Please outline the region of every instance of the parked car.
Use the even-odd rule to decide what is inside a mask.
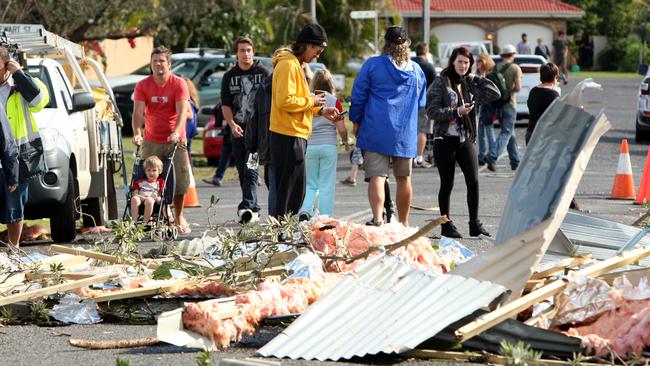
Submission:
[[[220,95],[221,78],[224,72],[236,63],[236,58],[231,56],[210,53],[201,55],[194,53],[179,53],[172,55],[172,72],[180,76],[186,77],[192,80],[197,88],[202,106],[214,106],[220,101]],[[133,93],[136,83],[151,74],[150,65],[146,64],[132,73],[132,74],[110,78],[109,83],[113,89],[119,109],[123,117],[125,126],[124,134],[132,134],[131,125],[131,119],[133,108]],[[272,68],[272,59],[268,57],[260,57],[256,56],[255,59],[260,61],[267,68]],[[204,127],[208,120],[207,116],[200,115],[198,121],[199,127]],[[219,77],[211,77],[214,73],[222,71]]]
[[[639,73],[644,76],[644,77],[639,86],[639,96],[637,106],[636,125],[635,123],[636,135],[636,141],[639,142],[650,140],[650,70],[646,64],[640,66]]]
[[[516,94],[517,98],[517,104],[516,109],[518,118],[524,118],[528,117],[529,113],[527,105],[527,101],[529,93],[532,88],[540,83],[539,71],[541,66],[547,63],[546,59],[544,57],[536,55],[520,55],[516,54],[515,57],[514,62],[521,67],[523,75],[521,90]],[[499,67],[498,65],[501,60],[501,55],[493,55],[492,58],[498,66],[494,67]]]
[[[203,143],[204,155],[207,159],[209,165],[214,166],[218,165],[220,157],[224,138],[223,133],[223,121],[217,124],[215,122],[215,117],[210,108],[202,108],[201,113],[205,115],[209,114],[208,121],[205,127],[203,137]]]

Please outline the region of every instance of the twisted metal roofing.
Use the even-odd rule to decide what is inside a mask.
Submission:
[[[257,352],[261,355],[295,359],[320,360],[336,360],[380,353],[399,353],[413,349],[422,342],[430,338],[450,324],[489,304],[506,290],[503,286],[454,275],[438,275],[413,269],[401,263],[394,257],[380,255],[371,259],[354,272],[348,275],[333,289],[310,307],[284,331]]]

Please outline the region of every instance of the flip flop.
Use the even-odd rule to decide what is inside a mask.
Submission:
[[[191,229],[189,225],[178,225],[177,228],[178,226],[179,233],[183,234],[187,234],[191,233]]]

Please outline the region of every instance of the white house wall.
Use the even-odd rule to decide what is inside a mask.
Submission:
[[[485,30],[478,26],[464,23],[455,23],[451,24],[445,24],[433,27],[430,32],[436,36],[440,42],[452,42],[475,41],[484,40],[486,35]]]
[[[515,45],[521,41],[521,34],[525,32],[528,36],[528,43],[531,47],[531,49],[534,53],[534,47],[536,46],[538,38],[542,38],[545,44],[549,46],[552,44],[553,38],[553,32],[551,28],[536,24],[522,23],[518,23],[505,26],[497,30],[498,45],[501,47],[506,44],[510,44]]]

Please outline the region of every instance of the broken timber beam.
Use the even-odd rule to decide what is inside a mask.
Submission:
[[[566,269],[575,266],[582,265],[595,262],[590,253],[589,255],[573,258],[568,258],[558,261],[557,265],[545,270],[540,272],[536,272],[531,276],[531,280],[538,280],[542,279],[558,274],[563,274]]]
[[[489,313],[483,315],[455,331],[455,335],[460,343],[464,342],[526,309],[530,306],[542,300],[552,296],[563,290],[567,284],[564,280],[556,280],[545,286],[527,294]],[[614,269],[637,261],[650,255],[650,247],[636,249],[622,253],[622,254],[594,264],[581,270],[576,273],[578,275],[585,275],[591,277],[595,277],[608,272]]]
[[[170,284],[153,286],[131,289],[112,291],[97,296],[92,299],[97,303],[114,301],[126,299],[140,297],[159,295],[173,290],[183,286],[188,286],[195,283],[194,281],[183,281]]]
[[[45,296],[51,295],[59,292],[66,291],[105,281],[117,276],[116,274],[102,274],[88,278],[47,287],[4,297],[0,297],[0,306],[1,306]]]
[[[78,248],[72,248],[60,245],[53,244],[55,245],[50,245],[49,250],[54,252],[61,253],[71,254],[104,261],[112,263],[122,264],[123,263],[127,264],[136,265],[141,264],[136,261],[127,259],[120,258],[116,256]],[[150,263],[146,266],[151,269],[154,269],[158,267],[158,264]]]

